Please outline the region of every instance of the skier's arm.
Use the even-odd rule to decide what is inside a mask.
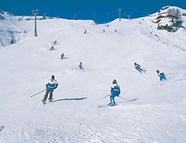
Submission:
[[[46,84],[46,88],[48,88],[48,84]]]
[[[58,86],[58,82],[55,86],[55,90]]]

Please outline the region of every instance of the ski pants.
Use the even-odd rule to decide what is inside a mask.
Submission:
[[[111,103],[114,102],[115,104],[115,99],[113,99],[117,96],[119,96],[119,93],[117,92],[113,92],[110,97],[110,101]]]
[[[53,94],[54,88],[48,88],[47,87],[46,92],[44,96],[43,101],[44,103],[47,99],[49,93],[50,93],[49,98],[49,100],[51,100],[53,96]]]
[[[82,65],[79,65],[79,67],[82,71],[83,69]]]

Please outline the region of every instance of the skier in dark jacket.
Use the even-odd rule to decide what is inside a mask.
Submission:
[[[160,81],[166,80],[166,76],[165,76],[164,72],[159,73],[161,72],[158,70],[156,70],[156,72],[160,78]]]
[[[49,93],[50,93],[48,100],[51,101],[52,101],[53,97],[53,93],[54,89],[56,89],[58,87],[58,83],[55,79],[55,76],[53,75],[52,74],[51,79],[49,79],[47,84],[46,85],[46,92],[42,101],[44,105],[45,103],[47,98]]]
[[[63,52],[61,55],[61,59],[63,59],[65,56]]]
[[[120,87],[117,83],[116,79],[114,79],[113,82],[113,84],[111,88],[111,92],[110,101],[109,105],[114,106],[115,104],[115,99],[113,99],[117,96],[119,96],[120,92],[121,92]]]
[[[80,62],[79,67],[82,71],[83,69],[82,62]]]

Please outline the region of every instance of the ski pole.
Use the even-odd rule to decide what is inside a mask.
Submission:
[[[46,89],[43,90],[35,94],[30,96],[31,97],[35,96],[45,91]]]
[[[120,97],[122,99],[129,100],[129,99],[119,96],[117,97]]]
[[[109,94],[107,95],[102,99],[104,99],[112,94]]]

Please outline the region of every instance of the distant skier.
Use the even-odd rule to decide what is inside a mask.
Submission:
[[[115,104],[115,99],[113,99],[117,96],[119,96],[120,92],[121,92],[120,87],[117,83],[116,79],[113,80],[113,86],[112,84],[111,90],[110,103],[107,105],[114,106]]]
[[[134,61],[134,65],[135,69],[139,71],[141,75],[142,72],[146,73],[145,72],[147,71],[140,66],[140,65],[135,62]]]
[[[63,52],[61,55],[61,59],[63,59],[65,56]]]
[[[56,39],[54,42],[53,40],[53,45],[56,45],[58,43]]]
[[[53,100],[53,94],[54,88],[55,90],[58,86],[58,82],[55,80],[55,76],[53,75],[52,74],[51,79],[49,79],[47,84],[46,85],[46,92],[42,101],[44,105],[46,101],[49,93],[50,93],[48,100],[51,101]]]
[[[55,50],[53,44],[49,50],[50,51],[51,51]]]
[[[53,43],[50,49],[49,50],[49,51],[58,50],[54,48],[54,44],[55,45],[59,44],[56,39],[54,42],[53,40]]]
[[[83,69],[82,62],[80,62],[79,67],[82,71]]]
[[[87,34],[87,30],[85,28],[84,34]]]
[[[160,78],[160,81],[166,80],[166,76],[165,76],[164,72],[159,73],[161,72],[158,70],[156,70],[156,72]]]
[[[109,27],[109,24],[106,24],[108,25],[104,25],[107,27]]]

